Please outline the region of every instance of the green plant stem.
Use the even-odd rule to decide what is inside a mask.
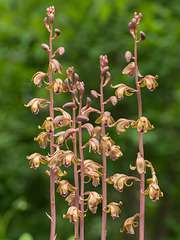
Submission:
[[[80,170],[81,168],[81,211],[84,216],[84,199],[83,201],[84,197],[84,158],[82,144],[82,124],[80,121],[79,126],[79,147],[81,163]],[[80,240],[84,240],[84,217],[81,217],[80,220]],[[82,100],[81,96],[80,98],[79,111],[79,115],[81,114]]]
[[[107,203],[107,192],[106,175],[106,156],[105,151],[106,150],[102,149],[102,154],[103,166],[102,171],[103,175],[102,180],[102,194],[103,198],[102,203],[102,223],[101,236],[101,240],[105,240],[106,238],[106,223],[107,215],[104,211],[103,209],[106,207]],[[104,110],[103,95],[103,84],[104,78],[105,77],[101,76],[100,94],[100,99],[101,111],[101,115],[104,114]],[[105,127],[103,123],[101,124],[102,132],[102,137],[105,136]]]
[[[79,185],[78,178],[77,165],[74,164],[74,176],[75,186],[77,189],[75,192],[75,208],[76,206],[79,210]],[[77,219],[76,223],[75,221],[74,235],[74,239],[77,240],[79,239],[79,219]],[[75,157],[77,157],[77,144],[76,133],[73,133],[73,149]],[[74,130],[76,127],[76,110],[77,109],[73,108],[73,122],[72,126]],[[73,97],[73,103],[75,103],[75,99]]]
[[[140,188],[140,213],[139,230],[139,240],[144,240],[144,227],[145,205],[145,195],[141,193],[144,192],[145,180],[145,175],[143,174],[141,174]],[[135,42],[134,46],[135,68],[135,77],[137,92],[138,108],[138,112],[139,120],[141,116],[142,118],[142,106],[141,93],[140,88],[138,82],[138,73],[137,56],[137,27],[135,30]],[[142,133],[139,132],[139,152],[140,152],[142,157],[144,158],[144,157],[143,138]]]
[[[51,214],[51,225],[50,240],[54,240],[55,238],[56,221],[56,217],[55,200],[55,191],[54,174],[54,169],[50,169],[50,196]],[[50,90],[50,117],[54,118],[54,106],[53,108],[54,103],[53,94],[53,90]],[[49,56],[49,63],[52,59],[52,23],[50,26],[50,36],[49,43],[50,47]],[[50,154],[53,155],[54,151],[54,132],[50,133]],[[49,84],[53,83],[52,82],[52,72],[50,72],[48,78],[49,76]]]

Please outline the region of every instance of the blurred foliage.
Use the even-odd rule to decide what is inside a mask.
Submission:
[[[99,55],[108,55],[110,70],[112,77],[112,84],[125,83],[133,88],[134,81],[120,74],[125,66],[124,54],[126,50],[133,51],[133,40],[128,31],[127,25],[132,18],[134,11],[142,12],[143,17],[140,29],[146,33],[146,40],[138,46],[138,61],[141,74],[159,75],[159,87],[153,92],[149,92],[146,88],[142,89],[143,107],[143,113],[155,127],[155,130],[151,131],[144,135],[145,158],[152,161],[156,171],[161,189],[165,197],[154,203],[146,196],[146,228],[145,239],[171,240],[180,239],[180,232],[178,218],[180,213],[179,209],[180,167],[180,143],[179,139],[180,99],[179,64],[180,48],[180,5],[179,0],[170,1],[164,0],[155,1],[141,0],[134,1],[128,0],[80,0],[57,1],[37,0],[0,0],[0,79],[1,83],[0,92],[0,164],[0,204],[1,208],[0,235],[2,240],[27,240],[36,239],[41,240],[48,239],[49,233],[49,220],[44,213],[49,211],[49,178],[43,173],[47,167],[43,166],[36,170],[30,169],[25,156],[35,152],[46,154],[46,150],[39,150],[39,146],[33,139],[39,132],[36,126],[42,124],[44,118],[48,114],[47,110],[40,111],[38,117],[31,114],[29,109],[25,109],[23,104],[35,97],[48,97],[48,91],[36,88],[30,78],[38,71],[47,71],[48,65],[48,57],[46,52],[41,49],[41,43],[48,43],[48,32],[44,27],[43,20],[46,14],[45,10],[50,5],[54,5],[56,9],[55,27],[60,29],[63,35],[55,41],[55,47],[64,46],[66,50],[65,56],[59,58],[63,66],[64,70],[73,65],[81,80],[85,81],[86,93],[89,97],[91,89],[99,90]],[[132,237],[120,232],[124,219],[139,211],[139,201],[138,184],[134,183],[134,187],[126,188],[122,194],[114,190],[112,185],[108,186],[108,201],[123,201],[122,213],[119,219],[113,221],[108,214],[107,239],[131,239]],[[118,136],[113,129],[107,129],[113,140],[120,146],[124,156],[115,162],[108,159],[108,176],[115,173],[118,168],[121,173],[132,174],[129,169],[129,164],[135,161],[138,148],[137,129],[128,129],[127,133]],[[137,119],[137,101],[135,94],[131,97],[126,97],[113,108],[109,103],[105,109],[111,112],[115,120],[121,117]],[[68,208],[62,197],[57,196],[57,240],[71,239],[73,232],[73,224],[69,224],[67,219],[63,219],[62,216]],[[101,210],[99,208],[98,213],[95,217],[88,211],[85,221],[85,239],[100,239],[101,225]],[[56,97],[55,105],[60,106],[70,99],[70,95],[62,93]],[[23,201],[27,207],[22,209],[12,205],[18,201]],[[105,94],[107,98],[114,94],[114,90],[106,87]],[[93,122],[98,116],[93,113],[90,118]],[[94,99],[92,103],[94,107],[98,104],[98,100]],[[92,154],[91,157],[100,160],[99,156]],[[92,189],[91,182],[85,188]],[[84,150],[87,157],[89,150]],[[89,137],[84,134],[86,141]],[[133,238],[137,239],[138,233]],[[73,177],[69,180],[73,183]],[[61,77],[65,79],[65,74]]]

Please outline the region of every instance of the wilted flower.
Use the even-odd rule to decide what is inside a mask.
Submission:
[[[132,62],[130,63],[126,66],[122,72],[123,74],[127,74],[129,77],[133,77],[135,73],[135,62]],[[139,73],[139,72],[138,70],[138,76],[141,77],[143,76]]]
[[[35,153],[31,154],[32,155],[25,157],[29,160],[30,160],[29,164],[31,165],[30,169],[31,168],[37,169],[39,166],[40,162],[44,164],[47,164],[47,161],[43,160],[43,156],[44,158],[46,157],[38,153]]]
[[[54,169],[54,181],[56,184],[59,180],[60,181],[62,176],[66,176],[67,174],[67,172],[66,171],[62,172],[62,170],[58,167],[56,166],[52,169]],[[50,176],[50,171],[47,170],[45,173],[46,175]]]
[[[140,119],[138,119],[135,123],[131,123],[131,126],[135,128],[137,128],[138,132],[144,133],[148,132],[146,131],[148,130],[154,129],[154,126],[150,124],[150,123],[146,117],[140,117]]]
[[[60,186],[57,188],[57,192],[58,192],[64,197],[66,197],[68,195],[68,191],[75,191],[77,188],[72,185],[66,180],[60,180],[62,181],[58,181],[57,184]]]
[[[46,88],[46,89],[51,90],[53,89],[56,94],[58,94],[62,92],[67,92],[67,89],[66,89],[64,84],[62,80],[59,78],[56,79],[56,80],[51,83],[53,84],[51,84],[47,87]]]
[[[103,136],[101,139],[101,148],[103,148],[104,149],[106,153],[110,152],[112,147],[115,143],[111,138],[107,136]]]
[[[155,77],[151,75],[147,75],[138,82],[140,87],[148,86],[146,87],[151,91],[153,91],[157,86],[158,88],[158,84],[156,80],[157,78],[158,80],[158,75],[155,76]]]
[[[47,132],[41,132],[38,136],[34,138],[35,141],[39,141],[37,142],[39,143],[41,148],[46,148],[47,144],[47,141],[49,141],[49,137],[48,139],[49,133]]]
[[[136,217],[138,217],[141,215],[138,213],[133,216],[125,220],[123,228],[124,229],[119,231],[121,232],[124,232],[126,229],[127,233],[132,234],[134,234],[134,228],[138,226],[138,222],[135,222]]]
[[[69,207],[66,216],[64,213],[63,218],[69,218],[70,222],[74,223],[77,222],[78,218],[78,216],[80,217],[84,217],[84,216],[78,208],[74,206],[70,206],[72,207]]]
[[[119,88],[115,91],[115,95],[119,98],[117,99],[120,100],[124,98],[124,94],[127,96],[131,96],[133,93],[132,92],[136,92],[136,90],[127,86],[124,84],[118,84],[114,86],[111,85],[111,88]],[[128,92],[129,89],[131,92],[131,93]]]
[[[34,114],[38,114],[39,111],[38,106],[42,108],[44,108],[48,105],[43,105],[39,103],[44,102],[50,103],[48,100],[44,99],[35,98],[33,99],[26,105],[24,104],[25,107],[30,107],[31,105],[31,110]]]
[[[88,209],[94,214],[95,214],[97,210],[97,206],[100,202],[101,204],[102,199],[102,195],[101,195],[94,191],[90,191],[92,192],[85,192],[84,195],[88,195],[89,194],[88,198],[86,199],[84,199],[84,201],[88,201],[87,204],[87,211]]]
[[[33,83],[39,87],[43,86],[42,85],[42,81],[44,81],[44,78],[48,75],[45,73],[40,71],[36,73],[35,73],[32,78],[32,82],[33,81],[35,82]]]
[[[120,201],[119,203],[113,202],[112,202],[106,206],[103,210],[104,212],[109,213],[111,212],[111,217],[114,219],[118,217],[120,216],[118,215],[122,212],[121,211],[119,207],[120,205],[121,207],[123,203]]]
[[[101,115],[101,116],[94,122],[98,124],[101,123],[105,125],[103,126],[108,126],[114,123],[114,119],[112,117],[110,112],[106,111],[107,112],[103,112],[105,113]]]
[[[51,71],[52,69],[55,73],[59,72],[61,75],[63,70],[62,71],[62,67],[61,64],[55,59],[52,59],[49,64],[48,75]]]
[[[157,178],[154,171],[153,169],[152,178],[147,179],[146,181],[149,185],[147,189],[143,192],[142,193],[146,195],[150,194],[149,195],[150,199],[152,199],[153,202],[160,199],[159,198],[159,197],[163,197],[163,192],[161,192],[159,187]]]
[[[114,145],[110,148],[112,149],[108,152],[106,152],[106,156],[110,156],[110,157],[113,161],[122,156],[124,155],[122,153],[119,149],[121,148],[118,146]]]
[[[137,178],[132,176],[128,176],[124,174],[117,174],[119,173],[115,174],[112,176],[106,179],[106,181],[110,184],[114,184],[114,188],[120,192],[124,191],[123,190],[124,185],[128,186],[128,187],[132,186],[133,182],[130,183],[132,184],[127,184],[127,181],[131,179],[137,181],[141,181]]]
[[[99,142],[96,138],[92,138],[85,144],[84,144],[83,148],[87,147],[89,144],[89,152],[91,151],[91,147],[92,149],[96,154],[96,152],[100,153],[100,147]]]
[[[137,169],[137,170],[139,174],[143,174],[146,173],[146,163],[143,157],[142,157],[140,152],[137,153],[136,166],[131,166],[130,164],[130,169],[133,170]]]

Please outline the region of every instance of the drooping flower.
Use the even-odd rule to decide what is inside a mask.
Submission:
[[[40,147],[45,149],[47,145],[47,141],[50,141],[48,137],[49,135],[49,133],[47,132],[41,132],[38,136],[33,139],[35,140],[36,142],[37,140],[40,145]]]
[[[45,88],[49,90],[54,90],[55,93],[58,94],[62,92],[67,92],[67,89],[66,89],[64,84],[62,80],[59,78],[56,79],[56,80],[51,83],[48,87]]]
[[[63,70],[62,71],[62,67],[61,64],[55,59],[52,59],[49,64],[48,75],[51,71],[52,69],[55,73],[59,72],[61,75]]]
[[[35,99],[33,99],[27,104],[28,105],[24,104],[25,107],[30,107],[31,105],[31,110],[34,114],[38,114],[39,111],[38,106],[42,108],[44,108],[48,105],[42,105],[41,102],[51,103],[47,100],[45,99],[33,98]]]
[[[94,130],[93,138],[97,138],[95,139],[99,140],[102,132],[102,128],[100,126],[96,126],[94,129]]]
[[[43,86],[42,85],[42,81],[44,81],[44,78],[48,75],[45,73],[40,71],[36,73],[35,73],[32,78],[32,82],[33,81],[35,82],[33,83],[39,87]]]
[[[47,160],[46,162],[43,158],[44,158],[46,157],[38,153],[35,153],[31,154],[32,155],[25,157],[29,160],[30,160],[29,164],[31,165],[30,169],[31,168],[37,169],[38,168],[40,163],[47,164]]]
[[[142,157],[140,152],[137,153],[136,166],[131,166],[130,164],[130,169],[133,170],[137,169],[137,170],[139,174],[143,174],[146,173],[146,163],[143,157]]]
[[[118,217],[120,216],[118,215],[122,212],[121,211],[119,207],[120,205],[121,207],[123,203],[120,201],[119,203],[113,202],[112,202],[106,206],[103,210],[104,212],[109,213],[111,212],[111,217],[114,219]]]
[[[79,165],[79,163],[80,165],[79,160],[72,151],[68,150],[66,151],[64,151],[64,153],[60,155],[59,160],[59,162],[65,166],[65,167],[69,167],[71,164],[72,161],[73,163],[74,164]]]
[[[63,176],[66,176],[67,174],[67,172],[66,171],[62,172],[62,170],[58,167],[56,166],[52,169],[54,169],[54,182],[56,183],[61,180],[62,175]],[[50,176],[50,171],[46,170],[45,174],[49,176]]]
[[[138,222],[135,222],[136,217],[138,217],[141,215],[138,213],[133,216],[125,220],[123,228],[124,229],[119,231],[122,232],[124,232],[126,230],[128,234],[134,234],[135,232],[134,233],[134,228],[138,227]]]
[[[158,88],[158,84],[156,80],[157,79],[159,78],[157,74],[155,77],[151,75],[147,75],[138,82],[140,87],[148,86],[146,87],[151,91],[153,91],[157,86]]]
[[[123,156],[122,152],[120,151],[120,147],[115,145],[112,146],[110,151],[106,152],[106,156],[110,156],[110,157],[113,161],[122,156]]]
[[[127,74],[129,77],[133,77],[135,73],[135,62],[132,62],[130,63],[124,68],[122,72],[123,74]],[[143,76],[139,73],[139,72],[138,70],[138,76],[141,77]]]
[[[64,136],[65,131],[60,131],[62,132],[59,132],[53,136],[58,136],[58,139],[57,137],[56,141],[59,147],[62,146],[62,145],[64,141],[63,134]]]
[[[128,186],[128,187],[132,186],[133,182],[132,182],[129,184],[127,184],[127,181],[131,179],[131,180],[140,181],[138,178],[132,176],[128,176],[124,174],[117,174],[119,173],[115,174],[112,176],[106,179],[106,181],[110,184],[114,184],[114,188],[120,192],[124,191],[123,190],[124,185]]]
[[[66,197],[68,195],[68,191],[74,191],[78,189],[72,185],[66,180],[60,180],[62,181],[58,181],[57,184],[60,186],[57,188],[57,192],[58,192],[64,197]]]
[[[103,112],[105,113],[101,115],[95,122],[95,123],[99,124],[100,123],[104,124],[105,128],[106,127],[113,124],[114,123],[114,119],[112,117],[110,112],[106,111],[107,112]]]
[[[92,138],[85,144],[84,144],[83,148],[87,147],[89,144],[89,152],[91,152],[91,147],[92,149],[96,154],[96,152],[100,153],[100,147],[99,142],[96,138]]]
[[[132,122],[131,125],[132,127],[137,128],[138,132],[144,133],[148,132],[146,131],[148,130],[154,129],[154,126],[150,124],[150,123],[146,117],[140,117],[141,118],[136,121],[137,122]]]
[[[55,111],[59,111],[64,115],[55,117],[53,122],[54,126],[58,126],[56,125],[60,123],[60,126],[63,127],[69,125],[71,127],[70,123],[71,121],[71,115],[61,108],[54,108]]]
[[[55,128],[61,127],[59,126],[61,125],[56,125],[58,126],[54,127],[53,120],[53,118],[51,117],[47,117],[42,126],[38,126],[39,129],[46,129],[47,132],[50,133],[54,132],[54,128]]]
[[[112,147],[115,143],[111,138],[107,136],[103,136],[101,139],[101,148],[103,148],[104,149],[106,154],[110,152]]]
[[[71,192],[66,198],[65,201],[67,201],[69,206],[74,206],[75,204],[75,191]]]
[[[120,134],[124,132],[126,132],[126,128],[129,128],[129,124],[133,122],[134,122],[136,121],[125,119],[126,118],[122,118],[118,120],[116,120],[118,121],[108,127],[112,127],[116,125],[116,129],[118,134]]]
[[[63,218],[69,218],[70,222],[74,223],[77,222],[78,218],[79,215],[79,217],[83,217],[86,215],[83,215],[81,211],[76,207],[74,206],[70,206],[68,209],[67,214],[65,214],[64,213]]]
[[[134,93],[133,92],[136,92],[136,90],[127,86],[124,84],[120,84],[113,86],[112,85],[109,87],[113,88],[117,88],[116,92],[115,90],[115,95],[117,96],[118,100],[120,100],[124,98],[124,93],[126,96],[130,96]],[[128,90],[132,92],[130,93],[128,91]]]
[[[87,211],[88,209],[94,214],[95,214],[97,210],[97,206],[100,202],[101,204],[102,199],[102,195],[101,195],[94,191],[88,192],[90,191],[86,192],[85,191],[84,195],[89,195],[87,199],[84,199],[84,201],[88,201],[87,204]]]

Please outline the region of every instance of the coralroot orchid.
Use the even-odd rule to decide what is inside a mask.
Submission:
[[[119,203],[113,202],[112,202],[105,207],[107,208],[104,208],[104,210],[106,213],[110,213],[111,211],[111,216],[113,219],[117,219],[116,218],[120,216],[118,215],[122,212],[121,211],[119,207],[120,205],[121,207],[123,203],[120,201]]]
[[[26,107],[30,107],[31,105],[31,110],[34,114],[38,114],[39,111],[38,106],[42,108],[44,108],[48,106],[46,105],[42,105],[41,102],[51,103],[47,100],[45,99],[33,98],[35,99],[32,99],[27,105],[23,105]]]
[[[142,87],[147,86],[147,87],[150,91],[154,91],[157,86],[158,88],[158,84],[156,80],[157,78],[158,80],[158,75],[155,76],[155,77],[151,75],[148,75],[146,76],[139,81],[138,82],[139,86]]]
[[[100,123],[104,124],[105,128],[106,127],[113,124],[114,123],[114,119],[112,117],[110,112],[106,111],[107,112],[103,112],[105,113],[101,115],[95,122],[95,123],[99,124]]]
[[[138,227],[138,222],[135,222],[136,216],[137,218],[140,214],[138,213],[133,216],[125,220],[124,225],[122,230],[120,230],[120,232],[124,232],[126,229],[127,233],[131,234],[135,234],[134,229],[134,228]]]
[[[77,222],[78,218],[78,216],[80,217],[84,217],[84,216],[79,209],[73,206],[70,206],[67,212],[67,214],[65,214],[64,213],[63,218],[69,218],[70,222],[73,223]]]
[[[87,199],[84,199],[84,201],[88,201],[87,204],[87,211],[88,209],[94,214],[95,214],[97,210],[97,206],[100,202],[101,204],[102,198],[102,196],[96,192],[94,191],[90,191],[92,192],[85,192],[84,195],[89,195]]]
[[[146,133],[148,129],[149,130],[155,129],[154,128],[153,124],[152,126],[151,124],[146,117],[140,117],[140,119],[139,119],[134,123],[135,122],[131,123],[131,125],[132,127],[137,128],[138,132],[142,133]]]
[[[124,98],[124,93],[126,96],[130,96],[134,93],[133,92],[136,92],[136,90],[127,86],[124,84],[120,84],[113,86],[111,84],[111,88],[117,88],[116,92],[115,90],[115,95],[117,96],[118,100],[120,100]],[[128,91],[128,90],[132,92],[130,93]]]
[[[43,158],[44,158],[46,157],[38,153],[35,153],[31,154],[32,155],[25,157],[29,160],[30,160],[29,164],[31,165],[31,168],[37,169],[39,167],[40,163],[47,164],[47,160],[46,162]]]
[[[57,188],[57,192],[58,192],[64,197],[68,195],[68,191],[74,191],[77,189],[66,180],[60,180],[62,181],[58,181],[57,184],[60,186]]]

